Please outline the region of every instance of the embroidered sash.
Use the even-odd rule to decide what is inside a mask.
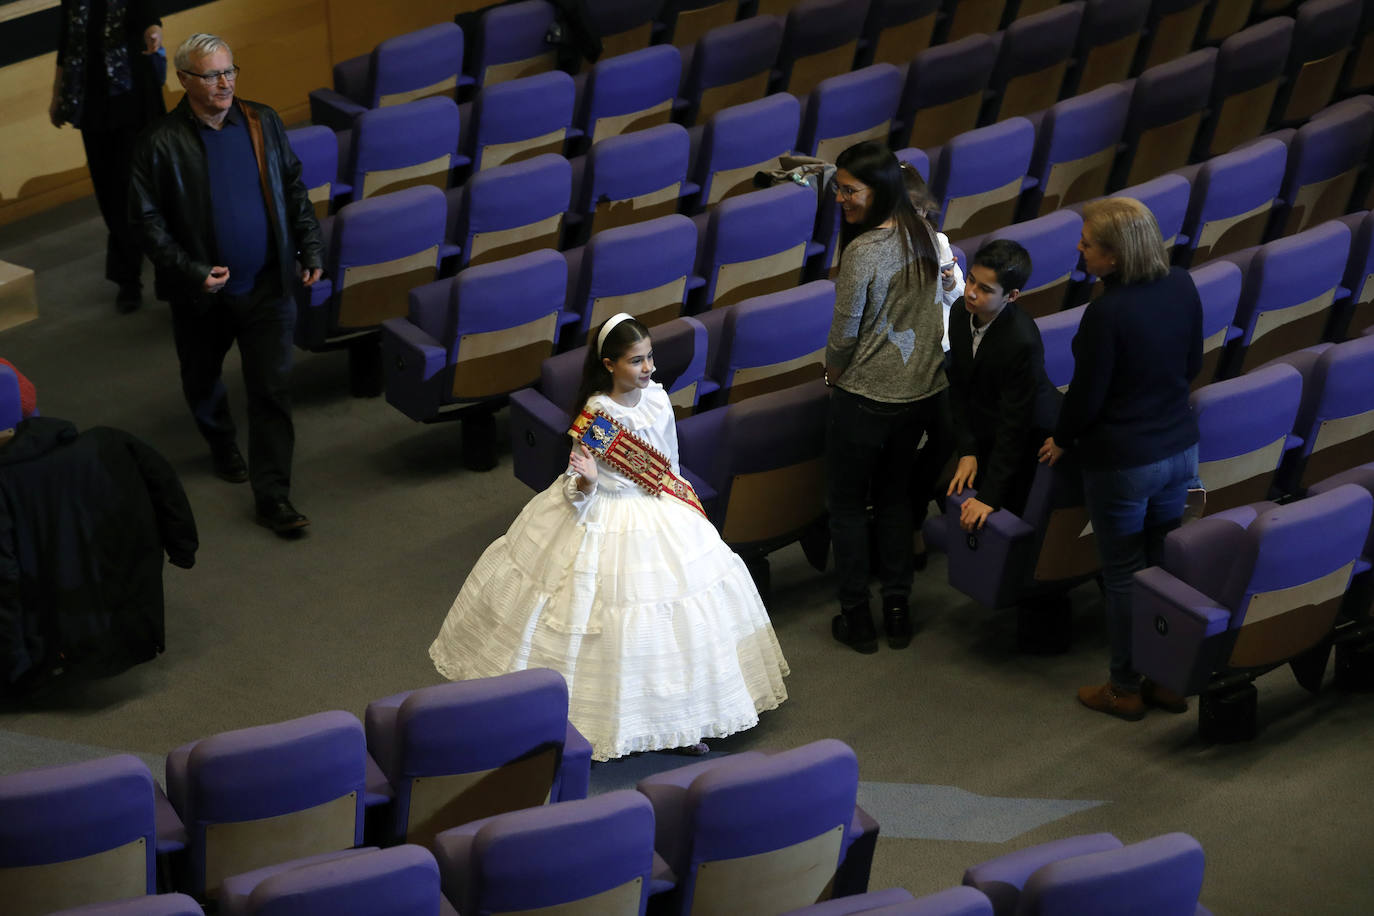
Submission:
[[[650,495],[666,494],[684,503],[705,517],[706,513],[697,495],[689,483],[672,472],[669,461],[659,452],[636,437],[604,412],[599,410],[594,413],[583,410],[567,433],[589,449],[598,458],[629,478]]]

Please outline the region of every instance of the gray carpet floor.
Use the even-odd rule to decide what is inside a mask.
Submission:
[[[352,400],[342,354],[300,354],[294,376],[297,440],[293,498],[315,523],[302,540],[282,541],[253,523],[250,490],[218,481],[180,397],[167,308],[151,301],[132,316],[115,314],[112,285],[103,280],[103,228],[89,199],[0,229],[0,258],[38,271],[40,319],[0,334],[0,354],[16,363],[38,387],[42,412],[79,424],[121,426],[159,448],[179,470],[197,515],[202,545],[194,570],[166,569],[167,653],[114,679],[70,687],[31,706],[0,708],[0,772],[124,751],[140,754],[156,768],[168,748],[217,732],[338,708],[361,715],[369,700],[438,681],[425,652],[469,568],[532,494],[513,477],[508,456],[490,473],[461,468],[458,427],[414,425],[382,400]],[[1259,680],[1261,735],[1249,744],[1212,746],[1196,738],[1196,717],[1152,713],[1141,723],[1125,723],[1079,708],[1073,690],[1104,678],[1106,653],[1096,588],[1076,591],[1075,645],[1069,653],[1049,658],[1017,655],[1012,615],[980,608],[946,586],[939,557],[918,578],[914,600],[923,627],[908,650],[861,657],[830,640],[832,580],[808,567],[796,546],[774,554],[770,611],[792,669],[789,700],[751,731],[713,743],[713,750],[783,749],[828,736],[848,742],[859,754],[864,800],[883,825],[871,886],[903,886],[920,895],[959,883],[964,866],[1035,843],[1103,829],[1130,843],[1172,830],[1197,836],[1208,855],[1202,902],[1219,914],[1352,914],[1374,912],[1374,792],[1374,697],[1326,690],[1314,699],[1282,669]],[[596,766],[594,789],[614,788],[684,760],[659,753]],[[235,353],[225,367],[235,407],[244,403]]]

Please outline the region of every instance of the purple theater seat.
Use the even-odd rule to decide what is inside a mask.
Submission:
[[[456,154],[459,144],[459,110],[451,98],[437,97],[366,111],[358,115],[350,132],[346,169],[354,201],[423,184],[432,185],[442,190],[447,188],[452,170],[462,163]]]
[[[1196,170],[1189,207],[1183,226],[1188,243],[1174,249],[1175,264],[1194,265],[1259,244],[1263,241],[1280,190],[1287,158],[1287,148],[1278,139],[1264,139],[1230,152],[1214,156]]]
[[[574,81],[567,73],[552,71],[486,86],[476,96],[462,126],[463,151],[471,161],[473,170],[478,171],[548,153],[561,154],[566,140],[571,136],[575,97]]]
[[[869,0],[802,0],[787,11],[784,33],[777,60],[777,71],[771,88],[775,91],[786,91],[800,98],[810,94],[824,79],[851,71],[857,53],[859,40],[867,14]]]
[[[1210,0],[1152,0],[1147,23],[1147,43],[1138,52],[1133,72],[1155,67],[1183,57],[1192,49],[1198,35],[1200,22]]]
[[[1083,16],[1083,4],[1065,3],[1013,21],[1001,35],[998,58],[989,87],[994,96],[985,106],[982,117],[985,123],[1044,111],[1059,100],[1073,56]]]
[[[1338,340],[1355,338],[1374,330],[1374,211],[1367,210],[1341,218],[1352,232],[1352,245],[1341,285],[1350,293],[1335,304],[1328,339]]]
[[[536,491],[543,490],[567,469],[570,446],[567,434],[586,350],[585,345],[543,360],[537,389],[516,390],[510,397],[510,437],[515,476]],[[716,383],[706,376],[709,350],[708,331],[696,318],[682,317],[652,328],[657,380],[664,385],[678,417],[689,415],[699,399],[716,389]]]
[[[1245,281],[1237,310],[1236,324],[1243,332],[1227,353],[1224,374],[1243,372],[1283,354],[1321,341],[1329,320],[1331,304],[1349,293],[1339,284],[1351,246],[1351,231],[1340,221],[1329,221],[1296,235],[1269,242],[1256,251],[1245,270]]]
[[[224,916],[366,916],[383,912],[391,916],[458,916],[441,893],[439,871],[433,855],[426,849],[413,845],[401,845],[386,849],[367,848],[306,858],[235,876],[225,881],[218,912]]]
[[[24,418],[21,395],[17,376],[14,370],[6,365],[0,365],[0,430],[14,429]]]
[[[171,852],[184,846],[184,830],[145,764],[133,755],[120,755],[74,764],[30,770],[0,777],[0,883],[6,888],[5,912],[11,916],[39,916],[56,910],[110,899],[156,893],[156,857],[159,852]]]
[[[1125,149],[1117,161],[1111,187],[1120,187],[1141,183],[1187,164],[1199,131],[1209,101],[1217,50],[1208,48],[1151,68],[1135,80],[1124,137]]]
[[[977,3],[945,2],[946,19],[943,42],[955,42],[971,35],[992,33],[1000,28],[1008,6],[1012,4],[1007,0],[989,0]]]
[[[1077,63],[1066,87],[1066,95],[1082,95],[1127,78],[1141,42],[1150,8],[1150,0],[1086,0],[1075,53]]]
[[[1041,121],[1027,173],[1037,180],[1037,186],[1026,191],[1023,212],[1027,216],[1043,216],[1056,209],[1104,195],[1125,125],[1131,94],[1125,86],[1111,85],[1060,102],[1049,109]]]
[[[697,210],[712,206],[729,197],[755,190],[754,177],[759,171],[779,168],[779,158],[793,150],[801,123],[801,106],[796,98],[786,93],[778,93],[759,100],[730,107],[716,113],[704,125],[690,176],[700,189],[693,208]]]
[[[948,581],[951,586],[987,608],[1012,607],[1032,599],[1061,594],[1070,587],[1097,574],[1100,563],[1085,504],[1079,466],[1061,461],[1054,467],[1037,465],[1024,509],[1019,517],[1004,508],[991,514],[980,532],[963,533],[958,525],[963,500],[976,495],[976,490],[966,489],[963,494],[948,497],[944,514],[927,519],[922,529],[930,546],[948,554]],[[1028,617],[1021,623],[1034,624]]]
[[[931,151],[942,146],[953,138],[977,127],[983,101],[997,58],[997,43],[985,34],[972,34],[962,39],[934,46],[917,54],[909,65],[893,131],[892,147],[909,146]]]
[[[782,21],[770,16],[756,16],[710,30],[698,41],[688,61],[680,95],[681,122],[688,125],[703,122],[722,109],[763,98],[767,93],[772,67],[782,43],[784,28]]]
[[[1336,642],[1336,680],[1338,684],[1359,671],[1359,686],[1368,688],[1374,676],[1374,654],[1374,616],[1370,615],[1374,607],[1374,523],[1356,565],[1351,584],[1342,605],[1342,614],[1350,623],[1339,630]],[[1336,474],[1309,487],[1307,496],[1317,496],[1344,485],[1353,484],[1362,487],[1374,497],[1374,461]]]
[[[1241,335],[1240,330],[1234,326],[1236,310],[1243,282],[1243,272],[1233,263],[1226,260],[1217,260],[1190,271],[1202,304],[1203,314],[1203,361],[1201,369],[1191,385],[1194,390],[1215,381],[1221,356],[1227,343]]]
[[[340,181],[338,164],[339,154],[339,139],[333,130],[318,124],[292,129],[287,132],[288,142],[301,164],[301,178],[307,189],[318,219],[323,220],[331,211],[334,196],[351,195],[352,188],[350,184]]]
[[[847,147],[866,140],[885,142],[890,132],[902,88],[903,79],[900,71],[892,64],[876,64],[859,70],[823,79],[810,95],[796,147],[799,152],[833,163]]]
[[[584,6],[588,30],[599,38],[602,48],[599,60],[607,60],[646,48],[650,43],[654,20],[664,0],[597,0]]]
[[[980,891],[967,887],[956,887],[915,899],[908,891],[896,888],[844,897],[819,903],[789,912],[782,916],[849,916],[854,913],[869,916],[993,916],[992,904]]]
[[[688,131],[679,124],[664,124],[602,140],[593,145],[583,161],[580,182],[575,173],[573,210],[582,223],[581,240],[604,230],[633,224],[676,213],[679,199],[695,195],[698,189],[687,180],[691,144]]]
[[[51,916],[202,916],[203,908],[190,896],[179,893],[168,893],[136,897],[123,900],[94,904],[59,911]]]
[[[1290,662],[1301,685],[1314,692],[1319,689],[1329,647],[1328,639],[1368,537],[1374,498],[1363,486],[1348,484],[1284,505],[1258,503],[1209,516],[1172,532],[1166,537],[1161,565],[1136,573],[1133,597],[1133,665],[1145,676],[1184,695],[1203,693],[1198,722],[1204,738],[1243,739],[1254,735],[1255,690],[1249,681],[1278,665]],[[1245,721],[1228,723],[1221,738],[1218,724],[1226,707]]]
[[[367,747],[395,791],[394,817],[389,830],[390,840],[428,845],[439,831],[520,808],[587,797],[591,747],[567,719],[567,687],[562,675],[547,669],[529,669],[491,678],[444,684],[394,695],[369,703],[366,714]]]
[[[1020,243],[1031,255],[1032,270],[1017,301],[1018,306],[1031,317],[1038,318],[1058,313],[1064,306],[1068,292],[1084,280],[1085,275],[1077,269],[1080,257],[1077,248],[1083,225],[1081,217],[1073,210],[1059,210],[1038,218],[996,230],[986,241],[1006,239]]]
[[[567,265],[560,253],[546,249],[468,268],[454,277],[411,289],[407,316],[387,320],[381,328],[386,401],[414,420],[431,421],[463,413],[466,406],[494,400],[535,382],[542,361],[552,354],[566,297]]]
[[[1317,118],[1298,128],[1288,141],[1289,153],[1280,196],[1284,203],[1271,231],[1273,237],[1294,235],[1327,220],[1339,218],[1345,214],[1355,192],[1361,170],[1367,166],[1374,134],[1374,110],[1358,105],[1350,105]]]
[[[376,329],[384,320],[404,314],[407,291],[436,277],[444,234],[446,207],[443,191],[431,186],[420,186],[345,205],[334,218],[325,257],[325,279],[297,292],[296,346],[309,350],[324,350],[357,343],[359,336]]]
[[[677,49],[671,45],[658,45],[614,57],[603,58],[587,74],[575,124],[589,143],[669,122],[681,77],[682,63]]]
[[[556,11],[553,5],[545,0],[528,0],[524,2],[490,7],[483,12],[476,40],[475,61],[473,69],[475,83],[481,88],[550,71],[555,69],[557,53],[545,40],[548,30],[555,23]]]
[[[1290,17],[1274,17],[1231,35],[1220,43],[1210,105],[1211,111],[1198,137],[1195,158],[1202,159],[1228,152],[1262,134],[1281,82],[1292,39],[1294,24]]]
[[[858,62],[865,66],[874,63],[889,63],[899,67],[904,66],[917,54],[931,46],[935,26],[940,10],[941,0],[871,0],[863,29]]]
[[[980,890],[991,902],[996,916],[1013,916],[1017,911],[1017,904],[1023,889],[1030,877],[1044,865],[1077,856],[1119,849],[1124,845],[1111,833],[1098,833],[1055,840],[1005,854],[970,867],[964,873],[962,885]]]
[[[755,396],[723,408],[707,411],[681,421],[678,426],[681,463],[694,485],[711,521],[720,529],[724,540],[737,550],[757,557],[801,537],[824,520],[824,461],[826,389],[821,381],[813,375],[813,381]]]
[[[1077,307],[1045,315],[1035,319],[1041,335],[1044,351],[1046,373],[1051,382],[1061,393],[1066,391],[1072,379],[1074,367],[1074,359],[1072,351],[1072,341],[1087,305]]]
[[[1352,468],[1374,454],[1374,337],[1361,337],[1343,343],[1316,348],[1305,371],[1301,404],[1293,431],[1301,440],[1301,447],[1293,452],[1285,482],[1298,492],[1317,481]]]
[[[688,55],[699,40],[715,28],[727,26],[735,22],[741,10],[740,0],[674,0],[663,3],[659,15],[665,32],[670,34],[670,43],[679,49],[684,55]]]
[[[690,219],[677,213],[635,224],[609,229],[595,234],[581,251],[567,252],[570,269],[568,312],[573,343],[585,344],[591,331],[617,312],[628,312],[650,328],[681,316],[689,289],[695,286],[693,273],[698,243],[696,224]]]
[[[445,895],[463,913],[535,913],[565,905],[571,911],[619,916],[643,916],[655,876],[654,810],[644,796],[629,790],[602,794],[592,798],[499,815],[442,832],[434,842]]]
[[[462,29],[448,21],[380,42],[370,54],[342,61],[333,67],[334,89],[316,89],[309,94],[312,123],[338,130],[349,130],[355,117],[364,111],[444,94],[453,99],[457,86],[470,84],[473,80],[462,75],[464,40]]]
[[[1186,833],[1170,833],[1120,848],[1081,855],[1045,864],[1027,879],[1017,911],[1020,916],[1071,916],[1089,912],[1099,916],[1201,916],[1209,912],[1198,903],[1204,872],[1204,853],[1199,843]]]
[[[798,284],[806,258],[811,252],[809,242],[814,230],[817,208],[817,194],[809,188],[787,183],[724,200],[709,212],[696,272],[707,281],[693,304],[702,307],[719,308],[751,297],[794,287]]]
[[[1026,118],[1015,117],[958,136],[942,147],[934,158],[930,190],[942,204],[940,228],[952,241],[979,235],[1013,223],[1022,188],[1035,183],[1026,176],[1035,140],[1034,126]]]
[[[1206,509],[1209,514],[1270,498],[1276,475],[1286,450],[1297,443],[1291,437],[1303,390],[1302,375],[1289,365],[1273,365],[1257,369],[1245,375],[1198,388],[1190,397],[1190,406],[1199,428],[1198,475],[1208,492]]]
[[[552,154],[543,155],[476,173],[460,188],[449,191],[447,196],[450,230],[449,237],[460,252],[455,266],[459,269],[472,265],[483,264],[558,246],[571,196],[572,168],[564,157]]]
[[[721,315],[722,321],[719,350],[711,375],[719,381],[723,403],[736,404],[753,397],[813,381],[823,375],[826,344],[834,310],[835,290],[832,282],[823,280],[808,283],[793,289],[749,299],[711,315]]]
[[[1296,22],[1286,68],[1287,81],[1275,102],[1270,120],[1277,124],[1298,125],[1332,102],[1352,42],[1359,30],[1362,0],[1308,0],[1296,10]]]
[[[664,901],[663,912],[778,912],[812,904],[826,895],[841,897],[865,892],[879,825],[856,804],[858,765],[852,749],[841,742],[829,738],[776,754],[747,753],[722,757],[641,779],[637,789],[652,802],[656,835],[655,848],[676,878],[676,887]]]
[[[191,893],[214,900],[225,878],[254,869],[310,855],[346,849],[362,844],[367,758],[363,726],[353,714],[336,710],[269,725],[226,732],[181,746],[167,754],[168,795],[187,829]]]

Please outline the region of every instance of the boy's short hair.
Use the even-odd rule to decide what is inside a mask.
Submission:
[[[1004,295],[1016,290],[1022,290],[1030,275],[1032,264],[1028,251],[1017,242],[1006,239],[997,239],[983,245],[973,257],[972,264],[990,269],[994,272]]]

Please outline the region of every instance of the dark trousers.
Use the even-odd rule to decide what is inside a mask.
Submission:
[[[97,202],[107,228],[106,277],[122,287],[139,287],[142,256],[137,230],[129,222],[127,202],[132,153],[139,130],[138,126],[125,126],[108,129],[80,131]]]
[[[200,430],[213,451],[236,445],[236,431],[221,375],[223,360],[231,345],[238,343],[246,392],[249,433],[248,461],[252,488],[258,501],[288,497],[294,438],[289,387],[295,310],[293,301],[279,292],[277,283],[269,280],[244,297],[219,293],[208,297],[208,306],[195,302],[172,302],[173,327],[184,396]]]
[[[868,601],[869,553],[868,505],[872,505],[882,597],[908,599],[912,580],[912,529],[911,480],[918,445],[923,431],[936,424],[946,396],[944,392],[909,404],[887,404],[873,401],[835,388],[831,395],[827,434],[827,482],[831,535],[839,582],[839,599],[842,607],[861,605]]]

